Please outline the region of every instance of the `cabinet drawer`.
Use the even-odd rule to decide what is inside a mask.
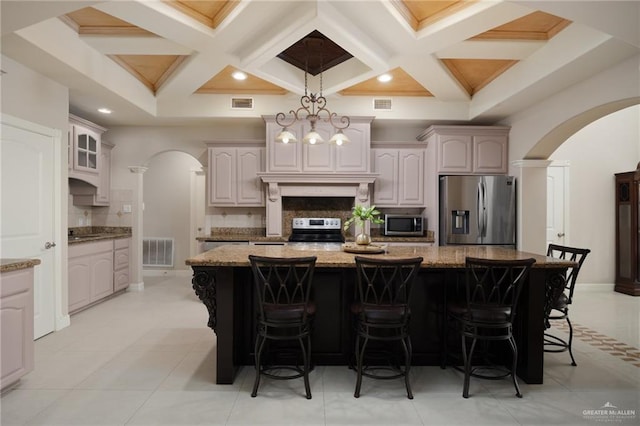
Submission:
[[[130,238],[122,238],[120,239],[115,239],[114,242],[114,247],[116,250],[124,248],[129,248],[130,242]]]
[[[117,271],[124,268],[128,268],[129,264],[129,248],[116,249],[114,256],[114,270]]]
[[[127,268],[122,270],[115,272],[114,277],[114,292],[127,288],[129,284],[129,269]]]
[[[68,255],[69,259],[81,256],[91,255],[105,252],[109,252],[113,251],[113,240],[106,240],[108,241],[90,242],[79,244],[75,244],[69,247],[68,251]]]

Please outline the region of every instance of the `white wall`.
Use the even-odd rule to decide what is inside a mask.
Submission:
[[[68,160],[67,140],[69,95],[67,88],[48,78],[41,75],[1,54],[0,56],[0,67],[7,73],[0,75],[0,89],[1,97],[0,112],[34,123],[50,128],[59,130],[61,135],[60,146],[54,147],[54,158],[59,158],[60,164],[56,165],[59,173],[55,178],[54,189],[57,205],[52,207],[51,213],[55,229],[52,238],[56,243],[56,250],[53,282],[55,287],[59,289],[61,305],[56,311],[56,330],[68,326],[67,243],[68,172],[67,166]]]
[[[549,159],[570,161],[569,232],[569,240],[566,245],[588,248],[592,250],[580,272],[579,283],[613,283],[615,276],[615,196],[614,173],[635,170],[640,158],[640,106],[636,105],[604,117],[587,126],[573,135],[556,150]]]
[[[189,257],[191,244],[190,237],[191,176],[194,170],[201,170],[201,164],[192,156],[181,152],[171,151],[162,153],[152,158],[148,164],[148,169],[144,175],[144,189],[143,198],[145,206],[143,217],[143,237],[174,238],[174,269],[188,269],[184,262]],[[204,193],[199,195],[205,197]]]

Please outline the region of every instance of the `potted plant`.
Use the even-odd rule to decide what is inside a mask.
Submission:
[[[384,223],[383,219],[379,217],[380,211],[376,210],[375,206],[368,207],[360,205],[355,205],[352,210],[352,216],[345,221],[343,228],[346,231],[353,222],[360,227],[361,231],[356,237],[356,244],[362,245],[366,245],[370,244],[371,240],[370,236],[365,231],[365,222],[370,221],[377,224]]]

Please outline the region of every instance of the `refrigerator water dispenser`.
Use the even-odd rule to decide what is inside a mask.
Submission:
[[[452,210],[451,213],[451,222],[452,226],[451,233],[454,234],[469,234],[469,210]]]

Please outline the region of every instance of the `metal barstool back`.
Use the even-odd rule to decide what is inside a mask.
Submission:
[[[492,260],[467,257],[465,263],[465,302],[448,305],[448,314],[456,323],[461,336],[462,357],[464,376],[463,397],[468,399],[470,376],[488,379],[499,379],[511,376],[518,397],[522,397],[516,377],[517,355],[517,347],[513,334],[513,326],[520,294],[535,259],[507,260]],[[499,364],[505,361],[491,362],[489,358],[496,351],[484,353],[486,357],[480,364],[475,366],[474,351],[479,340],[486,343],[493,341],[507,341],[512,353],[511,366],[507,371]]]
[[[554,244],[549,244],[547,252],[547,256],[576,262],[576,266],[568,268],[564,274],[558,274],[550,276],[546,279],[545,294],[544,327],[547,331],[551,326],[551,320],[566,320],[569,330],[569,336],[567,340],[563,338],[551,334],[545,331],[544,336],[544,348],[545,352],[560,352],[569,351],[573,367],[577,365],[572,351],[573,327],[569,318],[569,305],[572,305],[576,281],[580,270],[590,250]]]
[[[256,397],[261,375],[263,375],[279,380],[303,377],[307,399],[311,399],[309,380],[309,374],[311,367],[311,338],[312,320],[315,313],[315,305],[311,299],[312,286],[316,257],[277,258],[249,255],[255,286],[257,318],[257,331],[255,343],[255,363],[256,373],[253,390],[251,396]],[[297,341],[302,357],[302,366],[297,361],[292,365],[264,365],[263,356],[265,345],[269,341]],[[289,375],[282,375],[282,371],[294,371]]]
[[[410,311],[409,305],[411,290],[417,277],[423,257],[400,259],[379,259],[356,256],[357,282],[357,299],[350,309],[356,318],[356,341],[355,348],[357,379],[354,397],[359,398],[363,376],[381,379],[390,379],[404,377],[408,398],[413,399],[409,378],[412,354],[412,348],[409,333]],[[399,342],[402,348],[403,359],[402,364],[393,362],[388,365],[364,365],[368,345],[372,340],[379,342]],[[385,361],[390,361],[393,357],[387,356],[390,352],[385,350]]]

